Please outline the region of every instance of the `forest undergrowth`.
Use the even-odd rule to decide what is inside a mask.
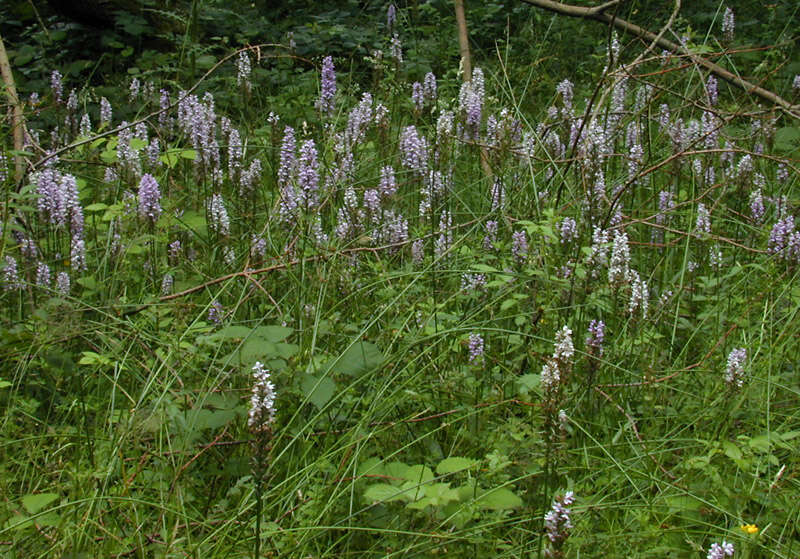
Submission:
[[[521,110],[525,87],[510,82],[501,62],[475,69],[462,81],[404,72],[402,30],[390,11],[384,49],[374,53],[369,88],[341,72],[332,56],[321,61],[308,119],[288,120],[280,104],[258,111],[258,64],[269,64],[273,46],[239,49],[208,72],[235,69],[230,79],[207,90],[205,78],[187,88],[131,79],[124,108],[52,72],[50,89],[25,99],[25,151],[15,151],[3,124],[0,346],[0,553],[8,557],[703,557],[796,557],[800,551],[800,351],[799,125],[796,115],[764,106],[679,54],[655,51],[609,32],[605,63],[594,84],[573,84],[566,75],[537,115]],[[723,51],[717,62],[735,72],[734,58],[723,53],[734,32],[732,18],[712,46]],[[217,105],[225,98],[240,98],[243,111],[226,115]],[[16,174],[16,159],[25,160],[24,177]],[[800,76],[791,94],[800,99]]]

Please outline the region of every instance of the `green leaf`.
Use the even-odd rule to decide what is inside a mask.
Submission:
[[[500,308],[500,312],[505,311],[516,305],[518,302],[518,300],[511,298],[507,299],[506,299],[501,303]]]
[[[522,506],[522,499],[516,495],[510,490],[506,488],[498,488],[493,490],[488,491],[477,498],[476,502],[481,509],[500,510],[505,510],[515,508]]]
[[[398,483],[406,478],[404,476],[408,468],[407,464],[397,461],[386,463],[383,469],[385,475],[392,481]]]
[[[700,510],[703,505],[703,502],[696,498],[688,495],[673,495],[665,498],[665,501],[670,510],[676,512],[691,511],[695,512]]]
[[[319,409],[322,409],[332,398],[336,391],[336,383],[329,377],[320,378],[310,375],[303,375],[303,379],[301,383],[301,389],[306,398]]]
[[[432,470],[426,466],[422,465],[411,465],[406,468],[405,471],[400,474],[402,478],[415,483],[426,483],[431,481],[435,478]]]
[[[379,367],[383,364],[385,357],[376,345],[369,342],[357,342],[350,347],[338,358],[334,359],[330,371],[334,373],[344,374],[352,376],[361,376]]]
[[[270,359],[281,357],[275,344],[261,338],[255,337],[250,337],[243,344],[239,351],[240,362],[244,365],[252,365],[257,361],[264,362]]]
[[[758,452],[765,453],[769,452],[771,444],[770,439],[768,435],[760,435],[750,439],[748,442],[749,446],[755,451]]]
[[[291,328],[277,325],[269,325],[267,326],[260,326],[253,329],[253,335],[257,336],[274,343],[281,342],[291,335],[295,331]]]
[[[364,493],[365,499],[371,503],[382,502],[388,502],[400,500],[407,500],[408,496],[404,494],[395,486],[388,484],[381,483],[368,486]]]
[[[0,389],[5,388],[12,386],[12,383],[9,382],[4,380],[0,379]]]
[[[217,60],[215,56],[208,54],[200,56],[196,58],[196,66],[201,69],[207,70],[211,68],[216,64]]]
[[[442,475],[465,470],[470,468],[479,462],[477,460],[461,457],[450,457],[441,461],[436,468],[436,473]]]
[[[787,126],[777,130],[775,134],[775,141],[774,146],[777,151],[788,152],[797,149],[800,145],[800,128],[793,126]]]
[[[54,493],[42,493],[40,494],[29,494],[22,497],[22,504],[29,514],[35,514],[60,497],[59,495]]]
[[[529,392],[537,390],[539,388],[541,381],[541,374],[530,373],[521,376],[517,379],[517,383],[519,387],[520,394],[528,394]]]
[[[207,339],[220,340],[245,339],[251,334],[252,330],[251,328],[240,325],[232,325],[223,328],[213,334],[209,335]]]
[[[722,445],[725,455],[734,460],[740,460],[743,455],[741,449],[733,443],[729,441],[723,441]]]
[[[94,292],[97,288],[97,283],[93,276],[87,276],[76,279],[76,283]]]

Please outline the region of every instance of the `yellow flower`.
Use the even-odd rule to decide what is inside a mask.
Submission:
[[[754,524],[746,524],[741,526],[740,525],[740,529],[746,533],[750,535],[755,534],[758,532],[759,528]]]

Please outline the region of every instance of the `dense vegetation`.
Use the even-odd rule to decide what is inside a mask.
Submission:
[[[10,118],[0,125],[1,244],[0,249],[0,552],[9,557],[624,557],[796,557],[800,550],[800,349],[799,108],[780,110],[710,74],[691,59],[587,21],[569,20],[520,4],[483,3],[468,12],[476,70],[462,76],[451,3],[432,1],[394,7],[368,2],[332,2],[325,13],[313,12],[315,3],[265,13],[259,5],[213,2],[115,11],[115,26],[91,38],[57,14],[20,1],[1,8],[2,32],[25,108],[25,150],[14,149]],[[746,8],[706,2],[674,19],[669,38],[795,103],[800,99],[796,6],[778,2],[748,18]],[[653,29],[666,23],[670,10],[631,2],[618,14]]]

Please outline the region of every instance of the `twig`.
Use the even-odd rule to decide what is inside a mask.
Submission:
[[[683,46],[672,42],[645,29],[627,21],[608,14],[601,10],[605,5],[593,8],[587,8],[559,3],[549,0],[521,0],[525,3],[563,15],[593,20],[612,25],[624,31],[645,39],[673,52],[688,56],[693,62],[748,93],[752,93],[780,107],[787,114],[796,119],[800,119],[800,105],[794,105],[773,92],[751,83],[710,61],[693,53]]]

